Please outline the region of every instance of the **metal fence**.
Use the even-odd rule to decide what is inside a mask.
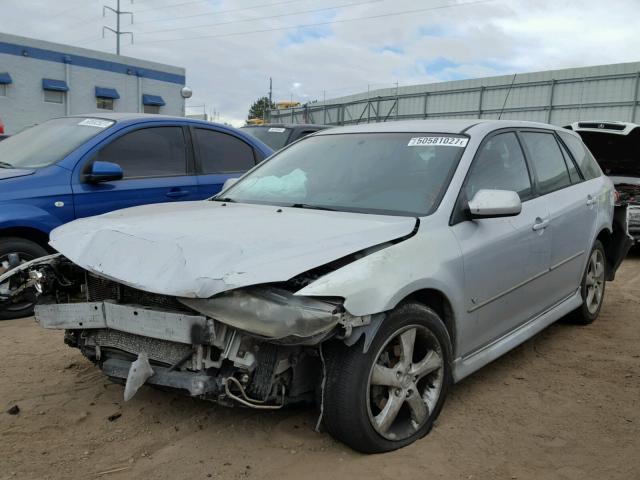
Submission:
[[[513,76],[503,76],[383,89],[363,93],[289,109],[268,111],[266,120],[272,123],[314,123],[332,125],[342,125],[412,119],[467,118],[497,118],[527,120],[563,125],[580,120],[590,119],[599,120],[640,121],[640,62],[520,74]]]

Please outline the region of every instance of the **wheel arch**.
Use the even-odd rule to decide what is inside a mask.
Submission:
[[[424,288],[415,291],[407,295],[401,302],[409,302],[414,301],[430,308],[434,310],[442,320],[450,337],[452,349],[453,358],[455,358],[456,350],[456,341],[457,335],[454,311],[450,299],[441,291],[434,288]]]
[[[0,228],[0,239],[10,237],[16,237],[31,241],[37,244],[49,252],[53,253],[54,251],[49,245],[49,234],[36,228],[30,227],[8,227],[4,228]]]

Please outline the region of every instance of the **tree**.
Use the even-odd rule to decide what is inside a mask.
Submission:
[[[269,102],[269,98],[267,96],[263,96],[254,102],[250,108],[248,116],[248,119],[257,118],[264,118],[264,116],[266,109],[275,109],[275,103]]]

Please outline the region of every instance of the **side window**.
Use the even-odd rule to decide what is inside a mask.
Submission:
[[[558,132],[562,140],[566,144],[576,161],[580,170],[586,181],[601,176],[602,172],[598,164],[584,144],[580,139],[573,135],[565,132]]]
[[[574,184],[581,183],[582,179],[574,161],[564,145],[560,142],[560,147],[570,176],[571,182]]]
[[[223,133],[212,130],[195,128],[195,138],[198,145],[202,173],[207,174],[211,173],[242,172],[251,168],[255,165],[255,161],[252,147],[240,139],[228,134]]]
[[[536,176],[540,193],[545,194],[571,185],[571,181],[569,175],[563,156],[555,137],[552,133],[522,132],[521,136],[531,159]]]
[[[530,177],[522,150],[514,132],[509,132],[495,135],[483,144],[477,154],[466,182],[465,190],[466,198],[471,199],[480,189],[494,189],[516,191],[523,201],[531,197],[532,191]]]
[[[96,160],[111,162],[120,165],[124,172],[124,178],[174,176],[187,174],[186,145],[182,128],[178,127],[154,127],[137,130],[118,138],[108,145],[100,150]]]

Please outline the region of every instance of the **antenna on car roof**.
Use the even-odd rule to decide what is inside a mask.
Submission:
[[[512,81],[506,94],[504,102],[501,110],[499,114],[498,120],[500,120],[504,110],[505,109],[508,98],[514,84],[517,74],[516,72],[513,76]]]

